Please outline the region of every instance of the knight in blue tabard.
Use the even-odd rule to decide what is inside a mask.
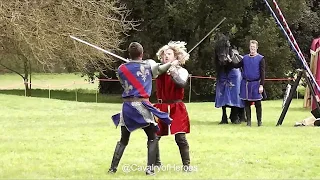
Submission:
[[[173,65],[178,64],[178,61],[163,64],[157,63],[153,60],[142,60],[143,54],[143,49],[142,45],[136,42],[132,42],[129,46],[128,49],[131,60],[128,62],[119,66],[117,73],[118,73],[118,77],[123,88],[122,96],[123,100],[122,111],[119,113],[112,116],[112,119],[115,125],[121,127],[121,139],[117,143],[114,153],[109,173],[116,173],[118,165],[126,147],[128,145],[130,133],[138,129],[143,129],[148,137],[147,145],[148,153],[146,175],[154,175],[154,166],[156,158],[156,148],[157,144],[156,139],[156,133],[159,127],[157,121],[162,121],[167,124],[170,125],[172,120],[169,116],[169,114],[158,110],[150,103],[149,98],[151,96],[152,86],[152,78],[155,78],[159,75],[166,72]]]
[[[250,40],[250,53],[244,56],[243,57],[239,64],[234,64],[234,67],[242,68],[242,79],[240,87],[240,98],[245,101],[245,111],[247,118],[247,126],[251,126],[251,105],[254,104],[256,109],[257,123],[258,127],[262,125],[262,109],[261,100],[267,96],[264,91],[265,73],[265,57],[257,52],[258,46],[258,42],[255,40]]]

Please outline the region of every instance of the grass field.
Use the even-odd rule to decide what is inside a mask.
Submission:
[[[87,81],[86,82],[84,76],[82,79],[79,73],[69,74],[64,73],[58,74],[50,73],[52,74],[46,73],[38,73],[32,75],[32,88],[35,89],[49,89],[49,88],[54,90],[75,89],[79,89],[96,90],[98,86],[98,82],[93,84]],[[12,73],[7,73],[9,74],[1,74],[0,77],[0,89],[24,89],[24,86],[23,81],[21,77],[17,75]]]
[[[191,133],[187,135],[190,146],[191,165],[196,171],[189,173],[184,173],[174,169],[182,164],[178,149],[173,136],[163,137],[160,142],[160,150],[161,158],[164,168],[153,177],[145,176],[144,171],[137,171],[137,167],[145,167],[147,157],[146,138],[143,131],[139,130],[133,133],[128,146],[119,165],[118,172],[112,175],[107,173],[116,143],[120,137],[120,132],[112,123],[110,117],[121,109],[121,104],[115,103],[97,103],[65,101],[55,99],[26,97],[0,93],[0,141],[0,179],[151,179],[288,179],[319,179],[320,164],[319,159],[320,147],[318,137],[320,129],[315,127],[293,127],[294,123],[310,116],[310,111],[302,108],[302,100],[293,100],[282,126],[275,126],[281,112],[281,101],[263,101],[263,127],[257,127],[254,119],[251,128],[242,125],[218,125],[221,117],[221,110],[214,108],[214,103],[194,103],[186,104],[189,112],[191,123]],[[121,169],[128,170],[128,166],[135,164],[131,172],[125,172]],[[254,110],[252,115],[255,120]],[[62,81],[57,80],[57,84]]]
[[[85,80],[85,78],[80,76],[80,74],[43,74],[39,73],[32,76],[32,86],[31,97],[38,97],[56,99],[72,101],[85,102],[97,102],[101,103],[110,102],[117,103],[121,102],[121,97],[112,95],[104,95],[98,93],[98,88],[99,82],[95,81],[91,83]],[[0,94],[7,94],[12,95],[25,96],[24,84],[21,77],[15,74],[2,74],[0,77]],[[115,81],[111,81],[107,83],[120,83]]]

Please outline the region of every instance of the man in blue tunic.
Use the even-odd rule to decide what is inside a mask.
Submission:
[[[254,102],[256,110],[257,122],[258,126],[262,126],[262,108],[261,101],[263,98],[264,89],[265,73],[265,57],[257,52],[258,46],[258,42],[255,40],[250,40],[250,53],[244,56],[242,60],[239,64],[234,65],[234,67],[242,67],[242,76],[243,78],[241,82],[240,89],[240,98],[245,101],[245,111],[247,118],[247,126],[251,126],[251,104]]]
[[[143,128],[148,138],[147,145],[148,153],[146,175],[154,175],[154,166],[156,158],[156,133],[158,129],[158,125],[155,119],[155,117],[169,125],[172,120],[169,116],[169,114],[158,110],[150,103],[149,98],[151,94],[152,86],[152,78],[156,78],[160,74],[164,73],[173,65],[177,64],[179,62],[177,61],[161,65],[152,60],[142,60],[143,54],[143,49],[142,45],[136,42],[130,44],[128,49],[131,60],[127,63],[120,65],[118,69],[118,77],[124,90],[122,94],[123,101],[122,111],[119,113],[112,116],[112,120],[116,126],[121,126],[121,139],[117,143],[114,153],[109,173],[116,173],[118,165],[126,147],[128,145],[130,134],[135,130]]]

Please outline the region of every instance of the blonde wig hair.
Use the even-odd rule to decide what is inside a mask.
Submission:
[[[168,44],[159,49],[157,53],[155,54],[157,55],[159,60],[162,62],[162,56],[165,50],[170,49],[172,49],[174,53],[175,58],[179,61],[181,65],[184,65],[187,60],[189,60],[190,55],[187,52],[187,48],[184,46],[188,43],[186,43],[182,41],[170,41]]]

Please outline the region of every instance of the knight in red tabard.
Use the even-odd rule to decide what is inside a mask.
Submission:
[[[184,171],[190,171],[190,165],[189,146],[188,142],[186,138],[186,134],[190,132],[190,123],[188,113],[185,105],[183,101],[184,95],[184,88],[187,83],[187,81],[189,74],[187,70],[180,66],[185,64],[185,61],[189,59],[189,55],[186,51],[185,47],[186,43],[178,41],[179,42],[172,42],[172,41],[158,50],[157,55],[161,62],[164,63],[172,62],[176,60],[179,60],[179,65],[173,66],[165,73],[161,75],[156,78],[156,94],[158,101],[154,106],[161,111],[169,113],[172,120],[171,125],[168,125],[159,121],[158,125],[160,129],[157,133],[158,140],[160,140],[160,136],[175,135],[175,141],[179,148],[183,166]],[[156,165],[161,166],[159,151],[159,146],[157,146]]]

